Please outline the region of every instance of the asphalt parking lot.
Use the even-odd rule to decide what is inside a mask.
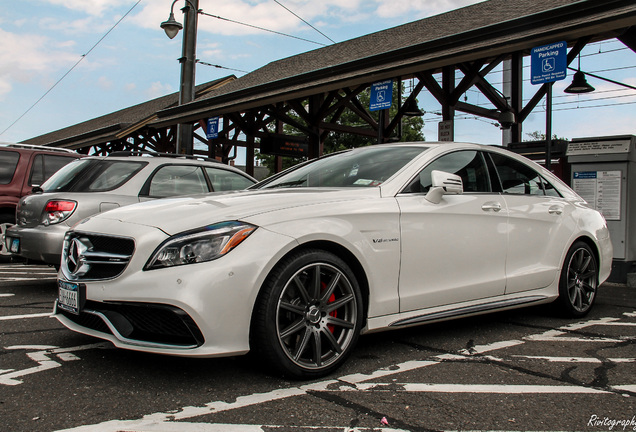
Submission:
[[[330,431],[446,431],[463,430],[516,431],[605,431],[636,430],[636,291],[619,284],[602,285],[594,310],[582,320],[565,320],[554,316],[548,308],[532,308],[364,336],[347,364],[332,376],[313,382],[288,381],[268,374],[258,368],[258,359],[250,357],[215,359],[188,359],[158,356],[115,349],[108,343],[70,332],[49,316],[56,293],[55,275],[53,269],[12,264],[0,266],[0,409],[4,430],[13,431]]]

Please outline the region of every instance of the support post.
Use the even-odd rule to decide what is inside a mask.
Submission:
[[[196,46],[198,15],[198,0],[188,0],[183,10],[184,14],[184,27],[182,51],[182,57],[178,60],[181,64],[181,72],[179,98],[179,106],[193,101],[195,97],[195,78]],[[177,132],[176,153],[193,155],[193,124],[179,124],[177,127]]]

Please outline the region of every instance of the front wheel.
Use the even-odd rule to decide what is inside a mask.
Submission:
[[[252,329],[252,346],[260,358],[286,376],[303,379],[317,378],[331,373],[341,365],[350,354],[357,341],[362,325],[362,298],[356,278],[346,263],[334,254],[320,250],[304,250],[284,259],[269,276],[257,301]]]
[[[587,314],[591,309],[596,296],[598,285],[598,265],[594,254],[591,248],[585,242],[576,242],[568,252],[561,273],[559,284],[559,297],[558,301],[562,312],[565,316],[572,317],[581,317]]]

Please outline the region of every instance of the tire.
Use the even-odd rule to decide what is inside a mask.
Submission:
[[[15,219],[12,215],[8,214],[0,214],[0,262],[4,262],[9,261],[11,257],[11,253],[7,250],[5,242],[5,234],[8,228],[9,228],[15,224]]]
[[[595,300],[598,286],[598,266],[596,258],[592,250],[586,243],[579,241],[574,244],[567,253],[560,276],[559,287],[559,294],[558,303],[561,314],[567,317],[576,318],[585,316],[591,309]]]
[[[363,312],[361,291],[353,273],[344,261],[332,253],[320,250],[304,250],[287,257],[278,264],[266,281],[256,303],[251,334],[251,345],[259,361],[263,360],[276,371],[287,377],[298,379],[314,379],[330,374],[343,364],[355,346],[362,326]]]

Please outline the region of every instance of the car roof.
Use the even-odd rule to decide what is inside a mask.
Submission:
[[[56,153],[68,154],[74,156],[84,156],[72,150],[63,148],[52,147],[36,145],[28,144],[20,144],[14,143],[0,142],[0,148],[5,148],[22,151],[40,151]]]
[[[165,153],[135,151],[120,151],[105,155],[90,155],[82,160],[126,161],[137,162],[145,162],[151,169],[163,165],[189,165],[204,166],[210,168],[232,172],[243,176],[255,182],[256,180],[244,171],[236,167],[225,164],[215,159],[197,155],[192,155]]]
[[[188,164],[213,166],[216,168],[229,170],[246,174],[237,168],[223,163],[215,159],[202,156],[166,153],[130,151],[118,151],[105,156],[99,155],[90,155],[86,159],[101,160],[136,161],[141,161],[149,163],[152,165],[158,165],[163,164],[169,161],[173,161],[179,164]]]

